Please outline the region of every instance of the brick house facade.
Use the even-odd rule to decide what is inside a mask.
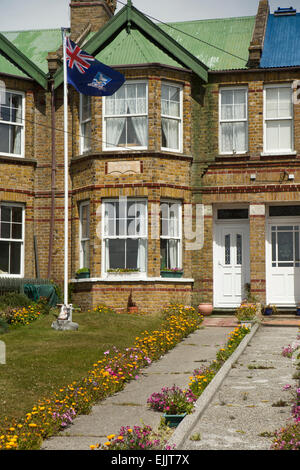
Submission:
[[[169,34],[166,28],[156,26],[129,3],[115,16],[115,1],[76,1],[70,2],[72,39],[106,64],[114,67],[125,75],[126,81],[121,91],[112,99],[95,97],[86,99],[69,86],[69,276],[73,285],[73,302],[84,307],[103,303],[125,309],[130,292],[141,311],[151,312],[168,302],[178,300],[196,305],[200,302],[212,302],[215,308],[231,309],[240,303],[245,294],[245,285],[250,283],[251,293],[263,302],[272,302],[284,307],[294,306],[300,299],[300,291],[297,287],[300,202],[298,192],[300,142],[299,127],[299,104],[291,101],[291,87],[300,74],[298,65],[260,67],[266,45],[270,14],[268,2],[261,0],[256,18],[225,19],[223,35],[215,38],[236,54],[204,48],[186,37],[175,29]],[[56,32],[48,32],[49,46],[38,66],[29,54],[30,36],[20,33],[19,42],[7,33],[0,36],[0,45],[3,55],[0,65],[0,79],[5,83],[6,91],[3,110],[9,110],[11,116],[0,122],[2,144],[0,150],[1,181],[0,186],[1,227],[0,240],[0,275],[50,278],[62,284],[64,268],[64,200],[63,97],[60,39]],[[215,23],[203,20],[200,26],[213,35],[222,28],[220,20]],[[285,110],[290,106],[293,114],[265,117],[267,105],[275,115],[274,105]],[[75,272],[82,267],[90,268],[90,279],[75,279]],[[298,20],[298,15],[288,11],[280,20]],[[277,141],[278,150],[266,148],[266,138],[268,143]],[[174,269],[172,277],[164,277],[163,268]],[[195,21],[187,26],[195,34]],[[175,277],[175,272],[182,269],[182,277]],[[193,246],[192,237],[196,234],[197,243]],[[189,233],[186,222],[192,222]],[[288,204],[289,216],[284,214]]]

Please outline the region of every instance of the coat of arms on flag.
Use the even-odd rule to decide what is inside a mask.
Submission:
[[[103,90],[105,87],[112,79],[104,75],[103,73],[99,72],[98,72],[96,76],[94,78],[91,84],[90,82],[88,85],[96,88],[100,90]]]
[[[119,72],[111,68],[100,62],[91,55],[80,49],[81,48],[67,37],[66,45],[67,80],[79,92],[86,95],[98,96],[111,95],[117,91],[125,81],[125,77]]]

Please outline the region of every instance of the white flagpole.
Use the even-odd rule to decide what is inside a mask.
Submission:
[[[67,77],[66,49],[66,37],[65,33],[67,28],[62,28],[63,46],[63,60],[64,82],[64,307],[68,307],[68,100]]]

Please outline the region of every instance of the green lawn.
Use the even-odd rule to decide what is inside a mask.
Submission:
[[[56,331],[50,327],[55,317],[50,314],[25,326],[20,326],[0,336],[1,340],[6,343],[6,364],[0,364],[0,429],[5,418],[20,418],[27,412],[41,399],[48,397],[62,386],[83,378],[96,361],[102,358],[104,352],[114,346],[120,349],[133,345],[136,337],[144,330],[150,331],[160,327],[162,319],[157,315],[138,315],[99,313],[73,313],[73,321],[79,323],[79,329],[75,331]]]

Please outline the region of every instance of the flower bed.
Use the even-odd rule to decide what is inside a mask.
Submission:
[[[189,413],[193,412],[194,407],[194,403],[214,377],[220,368],[237,347],[245,336],[249,333],[250,329],[243,327],[237,327],[230,333],[225,347],[220,349],[217,354],[217,359],[212,362],[210,366],[202,369],[196,369],[192,377],[189,386],[190,388],[184,391],[175,385],[171,388],[163,387],[160,392],[155,392],[148,398],[147,402],[152,409],[156,411],[163,412],[167,414]],[[90,446],[92,450],[99,449],[99,450],[132,449],[136,449],[141,450],[139,443],[134,440],[136,447],[129,447],[134,442],[128,441],[128,430],[126,439],[124,439],[123,429],[132,429],[129,427],[125,428],[121,428],[120,432],[117,437],[113,435],[108,436],[108,442],[101,446],[100,444]],[[173,307],[169,307],[165,312],[172,315]],[[160,436],[159,430],[157,436]],[[163,444],[160,442],[160,446]]]
[[[272,450],[300,450],[300,386],[285,385],[284,390],[289,390],[292,392],[291,407],[291,417],[288,423],[283,427],[276,431],[271,447]],[[297,339],[293,344],[283,348],[281,353],[285,357],[292,358],[295,353],[295,357],[298,377],[299,380],[300,366],[300,334],[298,334]]]
[[[69,385],[58,390],[51,399],[41,400],[21,421],[10,423],[0,435],[0,449],[38,449],[44,439],[56,434],[70,424],[76,415],[89,413],[93,404],[122,389],[125,383],[136,378],[139,370],[158,358],[199,327],[203,319],[194,309],[180,305],[169,307],[164,312],[164,321],[160,330],[156,330],[151,333],[145,331],[141,336],[136,338],[134,346],[121,351],[115,348],[105,353],[105,357],[93,365],[93,369],[89,371],[86,377],[79,382],[74,382]]]
[[[167,432],[165,432],[166,436],[164,437],[162,432],[156,434],[149,425],[145,425],[141,426],[135,426],[131,428],[128,426],[122,426],[118,434],[119,435],[112,434],[107,436],[107,441],[102,446],[98,445],[90,445],[91,450],[97,449],[104,450],[155,450],[159,449],[170,450],[170,446],[166,446],[167,438]]]
[[[162,388],[161,392],[155,392],[148,398],[147,402],[152,410],[159,411],[172,415],[187,413],[191,413],[194,407],[194,403],[196,400],[196,396],[189,390],[182,390],[175,385],[171,388],[167,387]]]

